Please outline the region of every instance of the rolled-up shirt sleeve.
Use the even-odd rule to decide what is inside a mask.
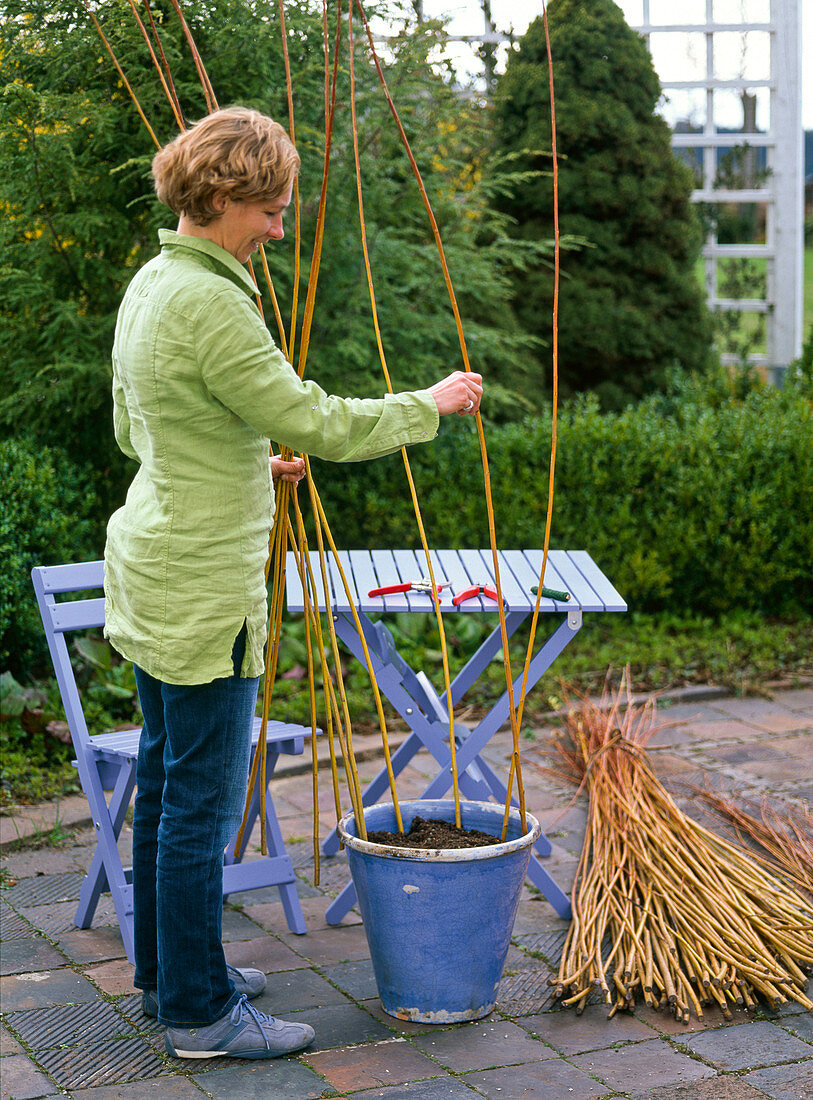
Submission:
[[[193,320],[193,336],[203,381],[212,396],[261,434],[283,446],[324,459],[344,462],[371,459],[390,453],[405,445],[429,441],[436,436],[439,418],[436,403],[427,389],[386,395],[383,399],[344,398],[328,394],[314,381],[301,380],[275,344],[248,296],[231,286],[210,299]]]

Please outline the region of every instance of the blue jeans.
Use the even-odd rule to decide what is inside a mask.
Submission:
[[[245,625],[233,646],[233,676],[202,685],[186,686],[163,683],[135,667],[136,681],[144,719],[139,749],[133,831],[135,986],[158,991],[160,1023],[178,1027],[206,1026],[225,1015],[238,999],[227,973],[222,943],[222,881],[224,849],[239,828],[247,787],[251,733],[259,680],[239,677],[246,641]]]

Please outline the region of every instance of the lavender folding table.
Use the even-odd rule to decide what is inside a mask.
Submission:
[[[359,617],[379,688],[412,731],[391,758],[396,777],[420,750],[426,748],[440,766],[437,774],[419,797],[441,799],[452,786],[447,692],[439,693],[423,670],[414,670],[398,651],[384,619],[373,620],[371,616],[401,612],[433,614],[431,595],[415,591],[371,597],[367,593],[376,588],[420,580],[427,572],[423,553],[415,550],[344,550],[337,553],[351,593],[347,596],[334,555],[328,554],[328,594],[324,594],[317,552],[311,554],[318,608],[333,615],[337,636],[359,661],[365,660],[352,612],[353,606]],[[546,638],[542,620],[538,631],[543,638],[531,660],[527,686],[529,692],[581,629],[584,614],[627,611],[626,603],[586,551],[550,551],[544,581],[546,587],[570,594],[569,601],[542,598],[539,612],[552,617],[552,628]],[[467,799],[504,802],[507,792],[504,781],[482,756],[484,747],[510,716],[507,690],[471,730],[454,722],[459,789]],[[494,583],[491,550],[432,550],[432,562],[436,582],[447,581],[439,602],[444,615],[497,612],[496,602],[482,594],[455,606],[452,597],[473,585]],[[509,638],[532,613],[537,599],[530,589],[539,583],[542,550],[504,550],[499,552],[500,577]],[[499,623],[451,682],[451,706],[457,707],[502,647]],[[537,842],[527,875],[564,919],[570,916],[570,901],[539,860],[551,853],[551,843],[543,833]],[[294,556],[290,553],[286,573],[287,605],[290,612],[303,612],[304,599]],[[339,923],[355,902],[354,888],[350,882],[326,911],[327,923]],[[363,792],[363,804],[372,805],[388,791],[387,771],[383,768]],[[339,850],[335,829],[322,844],[328,856]],[[513,684],[516,699],[521,688],[521,672]]]

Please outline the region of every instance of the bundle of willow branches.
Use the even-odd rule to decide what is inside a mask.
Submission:
[[[747,798],[728,797],[721,792],[695,786],[691,789],[695,795],[703,799],[720,820],[734,829],[739,836],[758,845],[759,855],[793,886],[813,901],[813,816],[806,807],[770,804],[766,796],[762,798],[758,808]]]
[[[668,1009],[681,1021],[688,1022],[691,1011],[702,1020],[704,1006],[716,1004],[727,1019],[733,1006],[753,1008],[761,996],[774,1008],[791,999],[813,1010],[813,1004],[805,995],[807,972],[813,965],[813,916],[810,905],[795,889],[736,845],[715,835],[683,814],[652,771],[645,744],[656,730],[654,700],[634,706],[625,679],[614,698],[607,690],[597,705],[584,698],[578,708],[571,706],[566,723],[566,736],[558,743],[559,774],[586,788],[590,800],[587,831],[572,894],[573,916],[555,983],[557,996],[580,1012],[594,992],[602,990],[612,1016],[620,1009],[633,1009],[639,994],[649,1006]]]

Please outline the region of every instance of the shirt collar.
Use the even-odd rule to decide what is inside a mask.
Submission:
[[[159,240],[162,248],[181,248],[204,254],[214,259],[227,269],[229,276],[248,293],[253,297],[256,293],[256,286],[247,271],[230,253],[209,239],[200,237],[179,234],[174,231],[166,229],[159,229]]]

